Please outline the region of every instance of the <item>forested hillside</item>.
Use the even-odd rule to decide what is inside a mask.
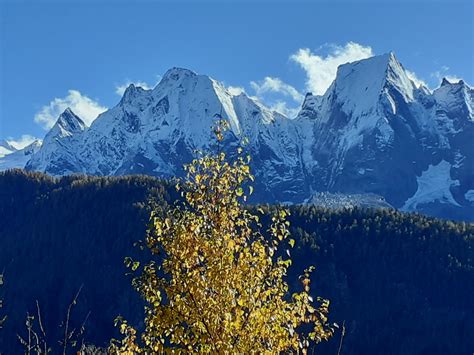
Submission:
[[[291,251],[294,263],[289,276],[291,286],[299,287],[297,276],[306,266],[315,265],[313,293],[331,300],[330,318],[347,329],[342,344],[342,354],[390,353],[395,354],[471,354],[474,348],[474,306],[471,298],[474,293],[474,225],[433,219],[418,215],[401,213],[394,210],[328,210],[312,207],[292,206],[290,219],[292,232],[297,246]],[[101,346],[117,334],[112,321],[121,313],[132,323],[144,318],[142,307],[138,296],[132,288],[123,263],[124,256],[138,256],[141,252],[132,244],[144,237],[150,201],[164,208],[178,198],[171,183],[144,176],[108,177],[71,177],[56,179],[40,174],[16,170],[0,174],[0,271],[4,270],[4,287],[0,288],[0,297],[6,306],[0,311],[9,315],[4,329],[0,330],[0,352],[18,353],[16,334],[26,332],[24,322],[27,311],[36,312],[35,300],[39,301],[47,334],[53,346],[63,331],[59,326],[66,316],[67,308],[78,289],[82,289],[72,315],[71,325],[79,328],[85,317],[86,341]],[[321,353],[336,354],[341,337],[341,331],[319,349]],[[275,207],[263,206],[268,212]]]

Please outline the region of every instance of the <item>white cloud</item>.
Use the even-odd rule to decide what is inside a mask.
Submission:
[[[161,75],[157,75],[155,84],[148,84],[147,82],[143,81],[136,81],[126,80],[126,82],[120,85],[116,85],[115,90],[116,94],[122,97],[127,87],[131,84],[133,84],[146,90],[149,90],[154,88],[158,83],[161,79]]]
[[[296,116],[300,110],[300,107],[289,107],[287,103],[288,102],[281,101],[277,101],[277,102],[273,104],[269,107],[272,111],[276,111],[290,118],[296,117]]]
[[[307,77],[306,88],[314,94],[320,95],[324,94],[327,89],[335,78],[338,66],[342,64],[368,58],[374,55],[371,47],[361,45],[354,42],[348,42],[345,46],[329,45],[330,53],[323,57],[312,53],[310,49],[306,48],[300,49],[289,58],[299,64],[306,72]]]
[[[446,75],[445,78],[451,83],[457,83],[461,80],[463,79],[457,76],[451,75]]]
[[[456,83],[463,79],[459,77],[448,73],[450,69],[448,66],[442,66],[439,70],[432,73],[431,72],[431,77],[435,78],[437,80],[437,84],[435,85],[439,86],[441,83],[443,78],[445,78],[451,83]]]
[[[33,136],[28,134],[23,135],[17,139],[10,137],[6,139],[7,142],[17,149],[21,149],[27,146],[32,143],[36,140],[40,140],[39,139]]]
[[[252,80],[250,83],[251,88],[255,91],[255,96],[252,98],[264,103],[270,109],[278,112],[288,117],[295,117],[298,112],[304,97],[297,89],[278,78],[274,77],[267,77],[262,80],[257,82]],[[289,104],[288,100],[294,103],[293,104]],[[298,106],[295,108],[295,102]]]
[[[41,110],[35,114],[34,120],[46,129],[50,129],[54,124],[61,113],[68,107],[84,121],[89,126],[98,115],[106,110],[107,108],[100,105],[99,103],[75,90],[69,90],[67,96],[63,98],[55,98],[47,105],[43,106]]]
[[[273,77],[265,77],[262,81],[258,82],[252,81],[250,84],[253,89],[254,89],[257,96],[260,97],[268,93],[278,93],[287,96],[291,97],[295,101],[301,103],[304,98],[305,97],[292,86],[288,84],[283,82],[281,79]]]
[[[227,91],[233,96],[237,96],[243,93],[245,93],[245,89],[241,87],[232,86],[228,86],[230,87],[227,87]]]
[[[136,82],[128,81],[127,82],[121,85],[117,85],[115,89],[116,94],[122,97],[126,89],[130,84],[135,84],[133,85],[138,86],[144,88],[142,89],[149,90],[153,88],[145,82],[140,81]]]
[[[307,90],[319,95],[323,94],[335,78],[338,65],[370,57],[374,55],[371,47],[366,47],[353,42],[349,42],[344,46],[331,45],[329,53],[325,56],[320,56],[312,53],[310,49],[304,48],[299,50],[294,54],[290,56],[291,60],[297,63],[305,70],[307,79],[306,86]],[[301,107],[292,107],[288,102],[287,98],[291,98],[293,102],[298,103],[300,106],[304,99],[304,95],[292,86],[275,77],[266,77],[261,81],[257,82],[253,81],[250,84],[259,100],[267,103],[272,109],[291,117],[296,115]],[[284,97],[284,100],[274,98],[276,94]],[[268,97],[273,96],[273,100]]]
[[[414,82],[417,88],[421,87],[419,86],[424,86],[428,88],[429,87],[427,83],[421,79],[418,78],[414,72],[407,70],[406,69],[406,73],[408,77],[408,78]]]

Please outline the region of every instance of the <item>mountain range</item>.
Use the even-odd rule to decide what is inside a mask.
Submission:
[[[245,148],[252,158],[251,166],[256,177],[255,202],[303,203],[321,192],[349,194],[374,194],[380,196],[390,205],[405,211],[416,211],[440,217],[470,220],[474,219],[474,89],[461,80],[455,84],[444,79],[439,87],[433,91],[410,80],[408,73],[392,53],[340,65],[335,79],[323,96],[307,93],[298,116],[289,118],[266,107],[256,99],[244,93],[234,95],[221,83],[205,75],[199,75],[190,70],[179,68],[169,69],[155,88],[148,90],[130,84],[117,105],[98,116],[89,127],[70,109],[65,110],[44,138],[42,145],[37,142],[23,150],[17,150],[5,143],[0,144],[0,169],[20,167],[57,176],[77,173],[102,176],[111,175],[144,174],[168,178],[183,175],[182,165],[191,161],[199,152],[216,150],[211,129],[217,117],[226,118],[230,124],[230,130],[224,139],[223,149],[232,155],[239,142],[248,141]]]

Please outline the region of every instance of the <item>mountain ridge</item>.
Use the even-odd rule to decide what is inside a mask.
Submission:
[[[75,129],[63,129],[59,135],[49,132],[42,147],[26,164],[26,169],[42,171],[54,175],[78,173],[94,175],[122,175],[139,173],[163,177],[182,176],[182,166],[196,156],[195,151],[209,151],[213,149],[211,128],[218,116],[229,120],[231,130],[226,137],[224,150],[231,154],[244,136],[250,141],[245,148],[253,159],[251,166],[256,176],[258,194],[253,199],[257,202],[283,202],[298,203],[311,198],[311,194],[321,191],[352,194],[371,193],[382,196],[393,206],[449,218],[474,214],[474,203],[470,197],[474,188],[474,155],[470,141],[474,134],[474,90],[462,81],[453,84],[444,79],[439,88],[432,90],[415,84],[394,54],[389,53],[339,66],[335,80],[322,96],[307,94],[298,115],[293,120],[271,109],[243,93],[233,96],[223,84],[205,75],[198,74],[188,69],[174,67],[168,70],[156,86],[149,90],[130,84],[119,103],[102,114],[88,127],[70,110],[59,117],[58,121],[76,117],[71,124]],[[436,179],[436,171],[443,172],[443,179]],[[425,189],[431,183],[441,184],[436,188]]]

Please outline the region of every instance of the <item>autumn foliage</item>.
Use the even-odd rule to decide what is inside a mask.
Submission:
[[[143,265],[129,258],[125,262],[138,276],[134,278],[133,285],[146,301],[144,327],[141,335],[123,319],[118,321],[123,338],[111,343],[110,350],[114,353],[147,353],[173,350],[191,352],[243,353],[258,352],[303,352],[333,334],[327,319],[329,301],[322,299],[314,301],[309,294],[311,266],[301,277],[302,292],[291,294],[285,280],[287,269],[291,266],[290,251],[294,244],[288,230],[287,211],[282,209],[273,216],[269,230],[263,232],[260,220],[263,210],[253,214],[241,204],[253,190],[247,185],[253,181],[248,164],[251,157],[244,157],[240,148],[237,157],[230,163],[222,151],[215,155],[203,156],[185,167],[188,176],[176,186],[184,198],[184,203],[165,213],[153,212],[146,245],[157,258]],[[226,121],[220,121],[216,131],[218,142],[222,141]]]

